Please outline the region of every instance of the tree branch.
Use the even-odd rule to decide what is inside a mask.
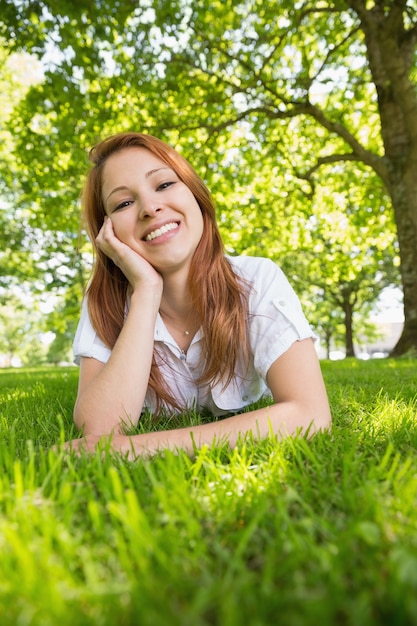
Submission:
[[[309,102],[307,103],[298,103],[294,105],[298,109],[299,115],[303,113],[312,117],[323,127],[332,133],[336,134],[346,142],[352,150],[352,154],[355,155],[357,161],[361,161],[370,167],[381,177],[384,182],[388,182],[388,170],[383,157],[377,155],[369,150],[365,149],[347,129],[347,128],[338,122],[333,121],[326,117],[322,110]]]
[[[296,177],[302,180],[306,180],[309,184],[311,188],[311,193],[307,194],[310,199],[314,196],[315,192],[315,183],[313,175],[320,167],[327,164],[350,161],[362,161],[355,154],[351,153],[344,153],[338,154],[329,155],[317,158],[316,163],[305,172],[303,173],[295,170]]]

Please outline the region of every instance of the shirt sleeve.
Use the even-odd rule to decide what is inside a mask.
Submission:
[[[74,363],[79,365],[81,357],[87,357],[94,358],[106,364],[110,356],[111,350],[98,336],[92,325],[88,312],[87,299],[85,298],[82,305],[81,315],[73,343],[73,351]]]
[[[269,369],[276,359],[289,349],[294,342],[308,338],[317,338],[303,313],[300,301],[281,269],[269,259],[262,259],[251,280],[253,289],[249,299],[249,333],[251,349],[253,354],[255,371],[265,380]]]

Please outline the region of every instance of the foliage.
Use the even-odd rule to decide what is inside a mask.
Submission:
[[[0,305],[0,354],[3,353],[3,366],[7,367],[14,363],[28,363],[28,359],[31,364],[35,365],[44,362],[45,355],[42,353],[42,349],[39,325],[35,323],[33,318],[28,317],[26,310],[27,306],[19,297],[8,294],[6,303]]]
[[[385,209],[387,198],[377,178],[356,167],[354,171],[350,171],[348,181],[340,191],[329,196],[325,195],[322,189],[317,192],[311,215],[306,223],[303,241],[285,261],[284,267],[298,289],[306,294],[305,308],[309,318],[323,334],[328,344],[337,330],[338,323],[342,322],[345,329],[344,348],[347,356],[354,356],[354,337],[357,344],[360,337],[365,338],[369,324],[368,318],[379,296],[387,286],[394,285],[399,278],[397,266],[399,262],[396,241],[389,213]],[[340,178],[342,172],[329,170],[329,178]],[[362,185],[356,182],[361,177]]]
[[[33,276],[33,261],[30,254],[30,236],[25,215],[18,210],[18,173],[14,156],[14,137],[8,126],[13,114],[14,108],[25,95],[30,87],[37,79],[36,68],[37,62],[24,53],[8,55],[3,43],[0,39],[0,193],[0,287],[6,287],[14,283],[23,281],[29,276]]]
[[[32,89],[12,119],[21,188],[19,204],[28,213],[30,228],[47,230],[38,265],[51,274],[51,258],[71,256],[76,281],[82,278],[83,257],[76,238],[79,220],[78,196],[86,166],[86,150],[101,136],[130,127],[157,134],[179,148],[204,176],[218,202],[221,227],[230,251],[261,254],[286,260],[296,247],[304,253],[304,230],[309,214],[332,210],[328,198],[345,193],[345,188],[361,201],[354,206],[361,250],[355,257],[344,257],[344,276],[334,276],[333,302],[347,317],[341,293],[362,257],[361,277],[369,284],[382,285],[396,281],[396,260],[399,255],[406,316],[404,346],[417,340],[412,320],[417,318],[416,206],[415,171],[417,108],[414,85],[415,77],[416,6],[414,0],[367,3],[363,0],[296,4],[285,1],[267,5],[256,0],[234,0],[228,3],[160,0],[140,3],[106,0],[77,7],[69,2],[1,0],[3,33],[11,49],[24,49],[43,58],[46,68],[43,82]],[[349,282],[357,311],[377,298],[377,289],[360,290]],[[326,268],[322,277],[328,287],[336,251],[324,240],[321,258]],[[375,231],[385,217],[384,234],[376,246],[367,225],[371,212]],[[310,299],[317,298],[314,275],[302,285],[313,284]],[[379,193],[364,196],[372,179]],[[398,249],[392,245],[395,228],[398,232]],[[342,254],[350,239],[338,246]],[[346,321],[348,341],[352,330]],[[75,279],[69,275],[62,284]]]
[[[82,297],[80,281],[74,281],[72,285],[65,290],[63,296],[51,312],[44,321],[44,327],[45,331],[52,331],[55,335],[54,339],[49,347],[47,355],[47,362],[53,364],[61,364],[67,362],[72,362],[73,358],[71,349],[77,326],[80,314],[80,304]]]
[[[2,624],[63,624],[118,624],[218,626],[260,626],[272,624],[375,626],[382,624],[414,624],[417,620],[416,467],[417,442],[415,380],[415,360],[357,361],[352,359],[336,363],[322,363],[334,417],[333,431],[310,439],[298,438],[277,442],[273,437],[257,443],[248,438],[231,451],[221,446],[205,447],[191,459],[182,454],[165,453],[146,461],[131,462],[105,452],[79,459],[47,448],[76,434],[70,419],[77,383],[76,368],[49,368],[0,372],[0,537],[2,556],[0,563],[0,615]],[[144,428],[172,427],[181,423],[156,424],[149,418]],[[200,423],[202,417],[192,414],[181,419]]]

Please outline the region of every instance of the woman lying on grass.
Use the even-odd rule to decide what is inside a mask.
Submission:
[[[111,436],[111,448],[133,457],[152,454],[161,449],[182,449],[191,454],[195,448],[221,440],[234,446],[240,434],[252,432],[255,437],[264,438],[272,431],[283,437],[301,431],[311,433],[329,427],[331,419],[327,397],[313,341],[314,336],[303,314],[298,299],[280,269],[270,259],[225,256],[209,191],[187,161],[167,144],[151,136],[137,133],[121,133],[106,139],[92,149],[90,157],[94,165],[89,174],[84,193],[84,211],[89,234],[97,253],[92,278],[88,287],[74,344],[75,361],[80,365],[79,389],[74,411],[74,421],[84,436],[69,443],[71,447],[92,451],[103,436]],[[127,436],[125,428],[136,424],[146,407],[153,413],[177,413],[193,407],[213,414],[213,421],[201,425]],[[266,395],[273,397],[273,405],[244,413],[244,408]]]

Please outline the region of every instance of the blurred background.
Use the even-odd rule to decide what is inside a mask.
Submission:
[[[417,2],[389,2],[353,0],[334,2],[145,0],[31,1],[0,1],[0,367],[71,363],[71,342],[76,329],[83,292],[90,273],[92,253],[83,228],[79,199],[88,165],[88,150],[100,139],[117,131],[132,130],[151,133],[170,143],[187,158],[212,190],[227,254],[266,255],[282,267],[302,301],[307,316],[319,336],[318,349],[321,358],[374,358],[417,353],[417,107],[416,76]]]

